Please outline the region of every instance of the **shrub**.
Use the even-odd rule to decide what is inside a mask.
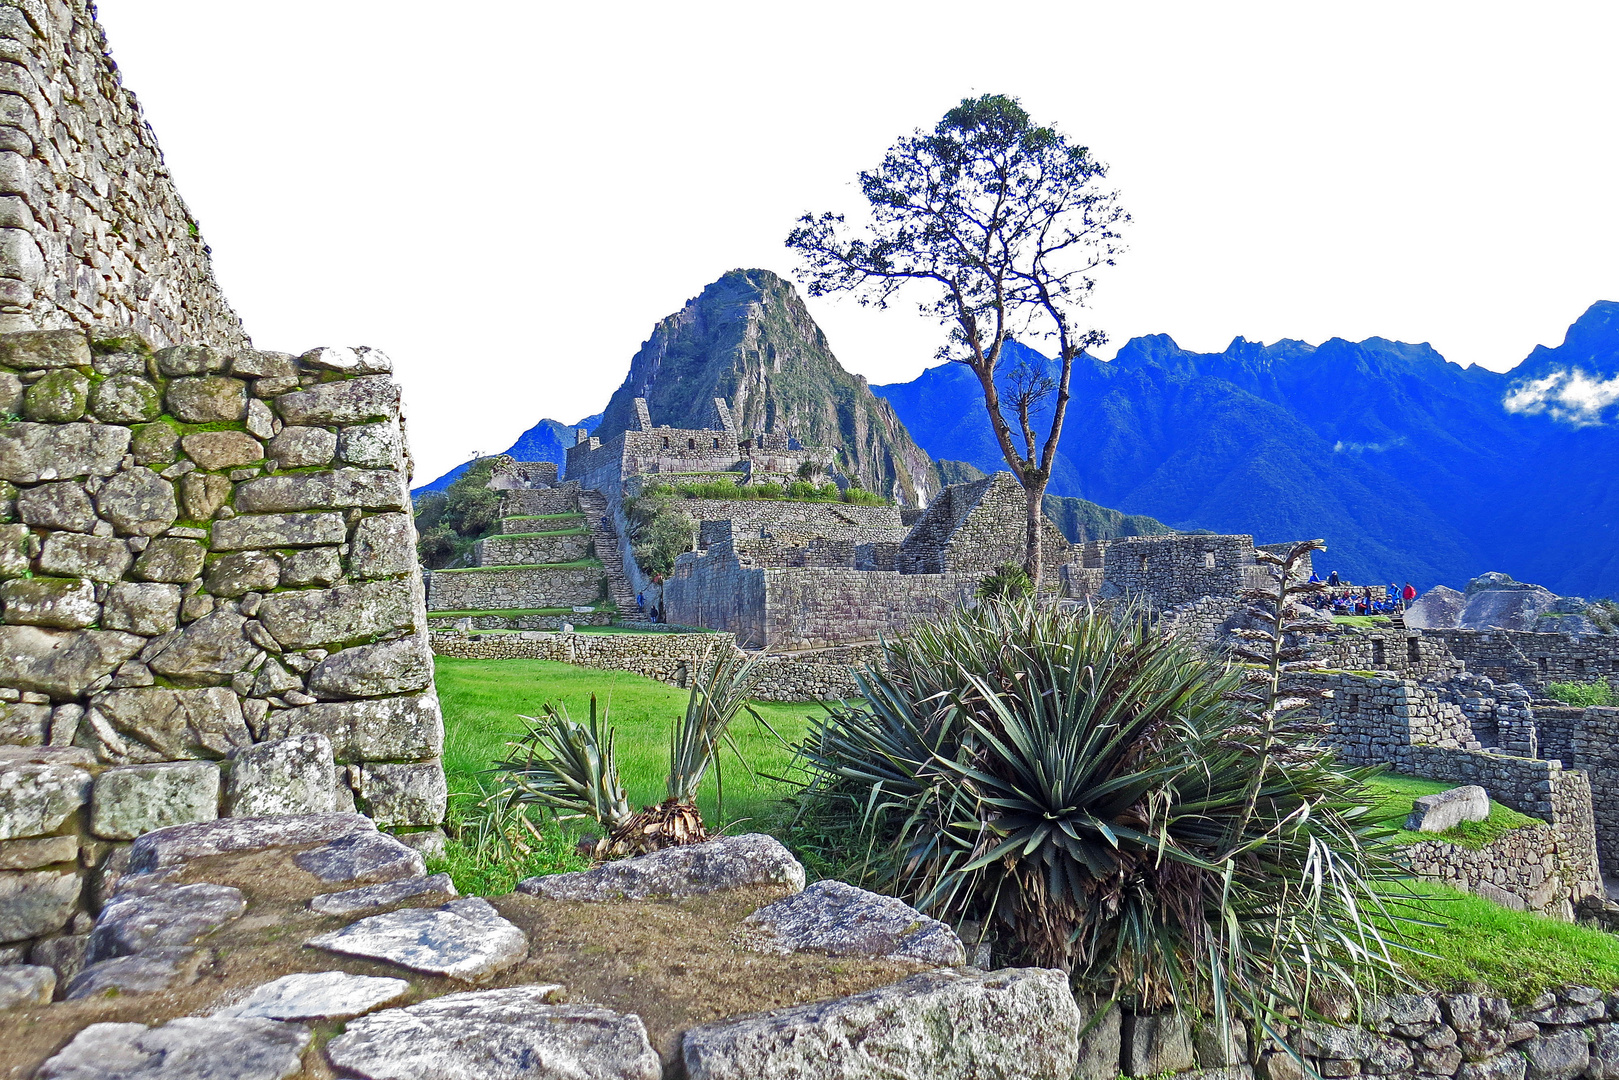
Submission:
[[[1575,681],[1554,682],[1546,685],[1546,693],[1550,698],[1576,707],[1611,706],[1615,703],[1615,695],[1612,686],[1603,679],[1585,682]]]
[[[438,569],[448,564],[457,553],[456,536],[447,526],[437,524],[420,533],[417,546],[419,560],[427,569]]]
[[[627,501],[626,506],[632,552],[639,567],[647,575],[669,575],[679,554],[694,549],[697,535],[697,523],[682,509],[668,489],[649,487],[639,497]]]
[[[850,504],[865,505],[888,505],[888,500],[877,494],[857,487],[851,486],[842,492],[842,501]]]
[[[1025,569],[1017,563],[1006,562],[999,565],[994,572],[982,579],[975,592],[978,598],[986,600],[1018,600],[1032,595],[1034,591],[1032,581]]]
[[[1243,674],[1207,663],[1186,644],[1156,635],[1140,618],[991,602],[924,626],[888,649],[888,666],[859,675],[864,704],[833,709],[798,747],[811,777],[798,797],[801,812],[825,837],[841,821],[846,849],[864,854],[848,871],[940,918],[997,926],[1013,961],[1068,969],[1078,990],[1118,998],[1143,1011],[1167,1006],[1236,1011],[1275,1022],[1289,1008],[1315,1016],[1322,994],[1360,1000],[1398,972],[1369,913],[1380,910],[1387,863],[1366,848],[1364,772],[1343,770],[1299,739],[1288,747],[1287,768],[1267,769],[1252,748],[1226,737],[1249,720],[1241,706]]]

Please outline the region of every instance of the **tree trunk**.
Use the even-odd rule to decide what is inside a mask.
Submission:
[[[1033,594],[1038,598],[1042,583],[1043,565],[1041,537],[1042,532],[1043,500],[1047,480],[1041,479],[1034,482],[1025,482],[1026,500],[1026,545],[1024,565],[1033,585]]]

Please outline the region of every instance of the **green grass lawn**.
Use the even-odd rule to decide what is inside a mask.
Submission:
[[[1404,830],[1403,825],[1414,799],[1454,788],[1454,784],[1385,773],[1368,782],[1375,799],[1370,816],[1371,820],[1397,830],[1388,841],[1395,844],[1409,844],[1423,841],[1440,840],[1476,850],[1514,829],[1541,823],[1536,819],[1491,800],[1489,818],[1482,822],[1465,822],[1443,833],[1421,833]]]
[[[1391,624],[1390,617],[1379,615],[1334,615],[1332,619],[1334,623],[1368,629],[1377,628],[1388,628]]]

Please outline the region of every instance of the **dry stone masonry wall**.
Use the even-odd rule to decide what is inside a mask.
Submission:
[[[208,247],[176,188],[135,97],[124,87],[88,0],[0,0],[0,331],[77,327],[107,336],[127,326],[159,346],[187,342],[234,348],[248,344],[241,324],[212,277]]]
[[[0,749],[12,755],[3,784],[47,784],[50,798],[7,788],[0,826],[0,924],[12,900],[49,880],[59,899],[78,894],[80,872],[101,864],[111,846],[161,826],[233,816],[363,809],[381,825],[407,831],[435,826],[444,818],[443,725],[434,691],[396,385],[384,354],[364,349],[319,349],[303,356],[178,345],[152,353],[96,348],[77,330],[0,334],[0,384],[25,388],[15,408],[27,418],[0,427]],[[43,928],[27,919],[0,935],[31,937]],[[42,799],[62,813],[28,810]]]

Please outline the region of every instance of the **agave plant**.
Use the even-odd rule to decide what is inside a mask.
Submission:
[[[835,710],[815,725],[800,751],[813,777],[800,797],[817,814],[840,808],[866,845],[873,882],[941,918],[996,923],[1018,960],[1069,969],[1076,987],[1149,1010],[1172,1004],[1224,1013],[1229,1004],[1255,1019],[1316,1014],[1322,990],[1356,998],[1399,976],[1377,926],[1383,865],[1362,843],[1360,778],[1278,728],[1274,745],[1298,752],[1286,769],[1257,769],[1260,758],[1225,737],[1248,718],[1238,693],[1244,676],[1156,633],[1135,614],[1067,613],[1025,602],[982,604],[925,627],[888,649],[888,668],[860,674],[865,704]]]
[[[592,853],[598,858],[622,857],[709,839],[709,834],[696,803],[697,792],[711,765],[720,777],[719,748],[726,744],[741,757],[727,730],[739,712],[744,710],[764,722],[746,701],[759,681],[757,661],[724,654],[702,660],[697,666],[684,716],[676,721],[672,733],[666,800],[633,813],[619,778],[614,752],[615,730],[609,727],[604,741],[593,695],[588,726],[572,721],[564,710],[548,703],[541,718],[522,717],[529,725],[527,733],[513,745],[514,752],[494,768],[507,777],[511,801],[542,805],[563,816],[590,818],[605,832]],[[723,806],[723,782],[718,789]]]

